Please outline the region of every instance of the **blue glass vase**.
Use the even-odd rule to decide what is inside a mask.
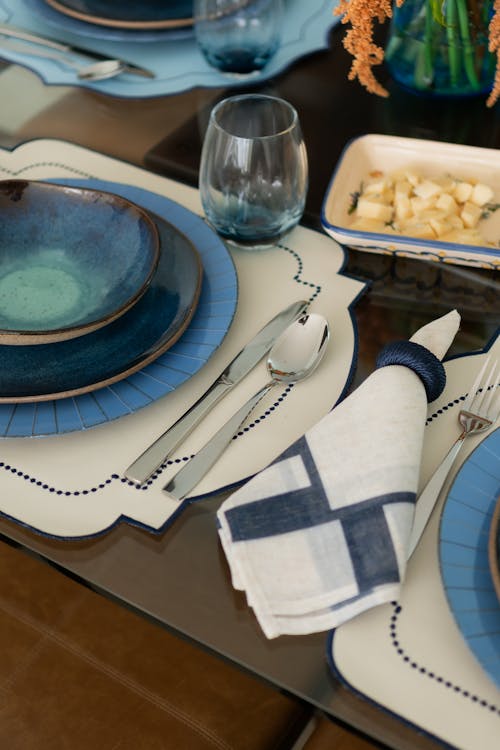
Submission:
[[[405,0],[401,7],[394,6],[392,19],[385,51],[385,61],[394,80],[411,91],[433,96],[461,97],[487,94],[491,90],[495,74],[496,60],[494,55],[488,51],[488,28],[493,10],[493,0]]]

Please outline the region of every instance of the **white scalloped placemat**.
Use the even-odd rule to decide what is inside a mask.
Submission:
[[[244,430],[234,439],[224,455],[195,490],[198,497],[243,480],[262,469],[334,406],[346,387],[355,360],[356,338],[350,307],[365,288],[363,283],[341,274],[345,253],[330,237],[299,226],[278,246],[264,252],[232,251],[238,276],[239,296],[234,322],[221,346],[204,367],[175,391],[135,413],[91,429],[43,438],[6,438],[0,441],[0,513],[47,535],[72,538],[101,533],[123,520],[158,531],[182,509],[182,505],[168,499],[161,489],[173,472],[252,394],[268,380],[265,363],[261,362],[214,410],[179,449],[173,461],[141,490],[121,478],[124,469],[202,394],[244,344],[279,310],[298,299],[310,300],[310,310],[325,315],[332,327],[331,344],[320,366],[311,378],[296,386],[275,390],[267,400],[260,402]],[[0,177],[16,176],[34,179],[58,177],[95,177],[134,185],[162,194],[201,214],[198,191],[117,160],[59,140],[40,139],[26,143],[11,152],[0,150]]]
[[[328,644],[328,656],[334,672],[353,689],[383,708],[451,746],[463,750],[497,750],[500,742],[500,692],[469,649],[448,606],[440,572],[438,548],[439,521],[449,488],[456,474],[455,470],[446,483],[435,510],[418,546],[409,562],[406,578],[399,601],[370,610],[333,631]],[[440,399],[430,405],[425,438],[421,480],[422,486],[459,434],[458,411],[485,354],[480,353],[451,360],[446,364],[447,386]],[[467,438],[457,463],[457,469],[483,438],[485,434]],[[500,357],[500,336],[489,350]]]

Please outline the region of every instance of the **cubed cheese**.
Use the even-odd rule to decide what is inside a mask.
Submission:
[[[370,194],[378,194],[382,193],[391,186],[391,182],[387,178],[382,175],[382,176],[372,178],[367,181],[363,186],[363,193]]]
[[[410,199],[411,205],[413,213],[417,216],[424,211],[429,209],[435,206],[435,198],[436,197],[432,196],[425,198],[417,196]]]
[[[453,192],[456,186],[456,180],[451,177],[446,175],[441,177],[434,178],[433,181],[440,185],[442,193],[449,193]]]
[[[460,213],[460,216],[466,228],[472,228],[476,226],[480,218],[481,214],[481,208],[475,204],[469,201],[467,201],[464,205]]]
[[[394,190],[395,200],[399,197],[409,197],[412,190],[412,186],[410,182],[404,179],[400,179],[395,182],[394,186]]]
[[[445,212],[436,208],[431,208],[422,211],[417,218],[421,221],[428,221],[432,218],[442,219],[447,217]]]
[[[464,225],[463,221],[459,215],[451,214],[447,216],[447,220],[453,229],[463,229]]]
[[[381,221],[375,219],[363,218],[356,218],[350,228],[360,231],[364,231],[378,233],[392,233],[393,231],[390,225],[388,225]]]
[[[463,181],[459,181],[456,185],[454,192],[454,197],[458,203],[464,203],[470,199],[472,193],[473,187],[471,183]]]
[[[410,198],[402,194],[398,195],[397,192],[394,199],[394,211],[396,219],[399,220],[407,219],[413,215]]]
[[[364,182],[354,212],[351,228],[374,233],[399,234],[431,240],[436,238],[446,242],[487,245],[491,244],[482,237],[478,225],[483,215],[485,205],[493,211],[494,192],[489,186],[473,178],[459,179],[449,175],[442,175],[435,177],[424,177],[412,168],[403,168],[389,175],[377,170],[371,170]]]
[[[414,187],[414,194],[419,197],[425,199],[431,198],[439,195],[442,191],[440,185],[430,180],[424,180]]]
[[[438,238],[452,230],[452,226],[449,221],[445,218],[436,218],[432,217],[429,219],[429,223]]]
[[[379,201],[361,196],[358,200],[357,205],[357,214],[359,217],[379,220],[385,222],[391,221],[393,214],[393,210],[392,206],[384,204]]]
[[[411,183],[412,186],[415,186],[419,184],[420,180],[420,176],[416,173],[412,171],[406,171],[405,173],[405,177],[407,181]]]
[[[459,206],[453,196],[448,193],[443,193],[437,198],[435,206],[439,209],[445,211],[446,214],[458,214],[459,210]]]
[[[408,234],[413,237],[423,239],[429,239],[431,240],[436,238],[434,231],[429,223],[425,222],[418,222],[408,227]]]
[[[494,195],[493,191],[490,187],[486,185],[481,183],[477,183],[473,188],[470,198],[471,202],[479,206],[483,206],[487,203],[492,202]]]

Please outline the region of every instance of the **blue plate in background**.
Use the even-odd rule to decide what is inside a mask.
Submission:
[[[137,42],[152,41],[174,41],[193,37],[193,27],[146,29],[132,28],[126,29],[101,25],[63,14],[46,4],[44,0],[23,0],[23,3],[28,11],[41,21],[55,29],[81,36],[88,37],[98,40]]]
[[[193,5],[192,0],[171,0],[167,3],[156,0],[121,0],[113,3],[108,0],[45,0],[46,3],[57,11],[82,20],[101,25],[129,28],[175,28],[188,25],[192,23]]]
[[[500,604],[495,591],[488,558],[488,543],[494,511],[500,491],[500,429],[496,429],[484,439],[463,464],[449,492],[441,519],[439,539],[439,553],[442,578],[448,602],[459,629],[471,650],[489,676],[500,688]]]

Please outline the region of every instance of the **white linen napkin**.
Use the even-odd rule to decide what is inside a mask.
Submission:
[[[368,608],[396,599],[406,570],[407,548],[413,519],[428,400],[434,400],[444,388],[444,369],[440,363],[458,329],[461,316],[454,310],[417,331],[409,342],[388,346],[380,366],[366,381],[275,461],[227,499],[218,511],[219,536],[230,567],[233,586],[244,591],[265,635],[270,639],[283,634],[304,634],[333,628]]]

